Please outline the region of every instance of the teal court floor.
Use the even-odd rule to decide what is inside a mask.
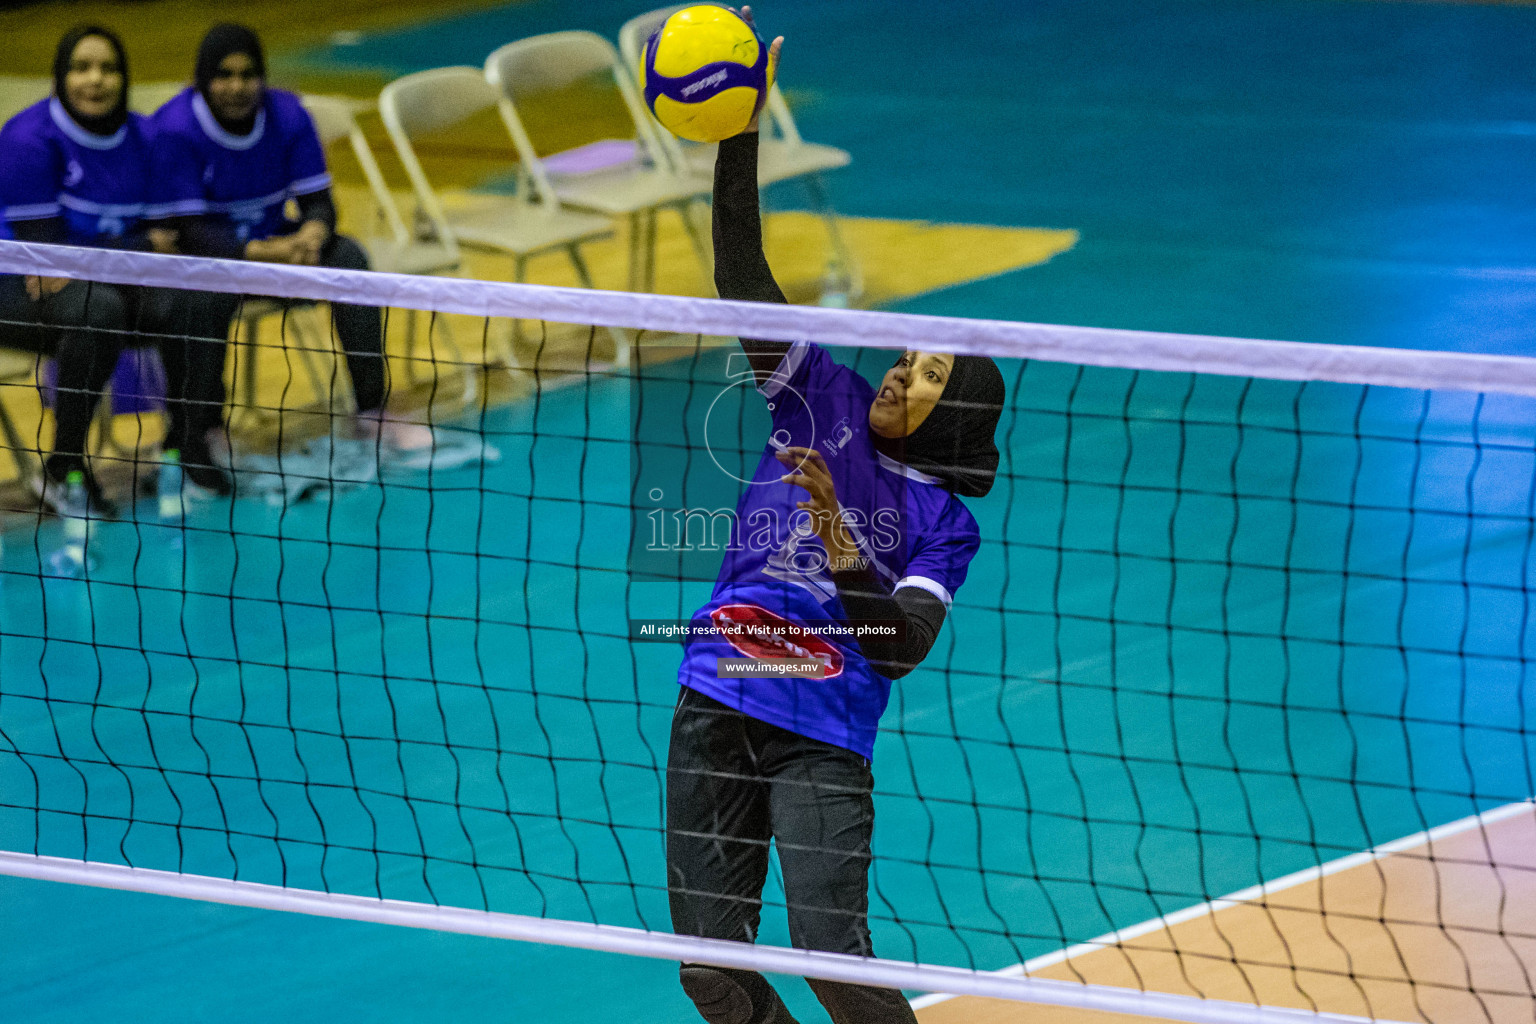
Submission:
[[[872,913],[882,955],[993,969],[1531,794],[1535,701],[1528,680],[1533,408],[1524,400],[1011,364],[1005,482],[973,507],[987,540],[931,665],[897,685],[875,760],[880,803]],[[91,585],[31,576],[55,535],[7,533],[0,601],[0,847],[385,896],[666,929],[658,790],[678,652],[624,639],[629,614],[693,610],[703,586],[629,582],[624,573],[631,479],[630,382],[601,378],[451,426],[485,433],[503,456],[493,464],[411,475],[284,511],[254,501],[198,507],[181,550],[158,527],[106,526],[100,575]],[[928,6],[830,2],[761,9],[763,26],[790,39],[785,75],[805,135],[855,153],[833,184],[839,209],[858,215],[1077,229],[1081,242],[1046,265],[903,301],[903,311],[1366,345],[1508,353],[1531,350],[1536,8],[1354,2],[961,4],[940,18]],[[666,963],[0,878],[0,1019],[22,1021],[688,1021],[693,1013]],[[613,33],[630,9],[600,0],[519,4],[284,59],[400,72],[480,60],[496,41],[565,27]],[[781,986],[797,1016],[820,1020],[803,983]],[[786,942],[781,916],[768,912],[763,941]],[[874,376],[885,354],[844,354]],[[713,354],[695,366],[698,381],[718,380]]]

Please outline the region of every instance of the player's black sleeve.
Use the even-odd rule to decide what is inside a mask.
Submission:
[[[728,299],[784,303],[788,300],[776,282],[763,251],[757,174],[759,134],[751,131],[722,141],[718,146],[713,195],[713,237],[715,256],[715,281],[719,296]],[[790,347],[789,343],[743,338],[739,340],[760,382],[768,379]]]
[[[240,240],[232,224],[227,219],[204,216],[181,217],[165,224],[178,232],[178,249],[184,254],[227,259],[243,258],[245,246]]]
[[[902,677],[917,667],[932,648],[946,615],[944,604],[933,594],[916,587],[903,587],[891,593],[875,575],[872,568],[865,567],[832,573],[849,626],[872,625],[895,625],[897,634],[889,639],[873,635],[858,638],[859,647],[873,668],[883,676],[893,679]]]
[[[337,222],[337,214],[330,188],[326,188],[296,198],[300,222],[319,221],[326,226],[330,234],[335,234]]]

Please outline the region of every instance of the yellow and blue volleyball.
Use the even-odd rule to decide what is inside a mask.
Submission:
[[[674,12],[648,40],[641,63],[640,76],[646,102],[658,121],[676,136],[698,142],[716,142],[744,131],[772,84],[767,48],[751,26],[731,10],[715,5],[697,5]]]

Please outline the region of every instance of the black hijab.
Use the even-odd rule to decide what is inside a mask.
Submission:
[[[120,39],[112,31],[96,25],[80,25],[68,31],[59,41],[53,64],[54,94],[74,122],[92,134],[111,136],[127,122],[129,73],[126,51]],[[72,106],[67,96],[65,81],[71,65],[75,49],[82,40],[92,36],[101,38],[108,42],[115,52],[122,78],[122,89],[116,105],[109,113],[96,117],[86,116]]]
[[[222,23],[212,27],[203,38],[197,54],[194,75],[196,89],[212,107],[207,90],[212,79],[217,76],[219,67],[226,58],[234,54],[243,54],[250,58],[259,77],[266,79],[264,54],[260,40],[254,31],[242,25],[230,23]],[[248,134],[254,127],[255,111],[251,116],[238,122],[227,121],[215,115],[221,126],[232,133],[239,135]]]
[[[906,437],[885,438],[871,431],[869,436],[878,451],[917,470],[939,478],[951,490],[966,497],[983,497],[992,489],[1000,456],[993,438],[1006,396],[1002,374],[992,359],[984,356],[957,355],[939,400],[918,428]]]

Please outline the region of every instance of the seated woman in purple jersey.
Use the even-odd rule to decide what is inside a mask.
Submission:
[[[672,726],[667,775],[667,863],[672,921],[677,934],[753,942],[773,840],[781,863],[791,941],[799,947],[872,957],[866,898],[873,816],[870,758],[892,683],[927,656],[979,544],[978,526],[960,499],[988,494],[999,462],[993,437],[1005,397],[1001,373],[987,357],[903,352],[877,389],[815,345],[740,339],[772,414],[771,440],[736,511],[742,540],[729,546],[711,600],[696,613],[679,675],[682,690]],[[713,207],[717,289],[723,298],[785,302],[763,255],[757,183],[757,124],[718,146]],[[767,981],[756,972],[683,964],[681,983],[709,1024],[789,1024],[789,1012]],[[836,1024],[916,1021],[900,991],[813,980],[811,987]],[[753,673],[753,659],[796,658],[814,670],[814,678]]]
[[[367,256],[355,241],[335,231],[337,215],[330,191],[331,180],[314,123],[295,94],[266,86],[263,47],[253,31],[237,24],[215,25],[203,39],[196,58],[195,85],[169,100],[149,121],[155,143],[157,199],[155,212],[177,229],[179,250],[191,255],[360,270],[368,269]],[[399,449],[420,449],[432,444],[430,429],[394,419],[385,412],[387,393],[381,312],[378,308],[333,304],[333,317],[356,397],[358,434]],[[183,427],[191,445],[197,446],[221,420],[224,397],[222,374],[207,381],[211,389],[198,404],[201,414]],[[241,296],[224,296],[224,321],[226,328],[238,309]],[[285,211],[290,199],[298,206],[299,221],[290,220]]]
[[[113,32],[97,26],[83,26],[67,32],[58,45],[53,67],[54,95],[14,115],[0,133],[0,234],[24,241],[125,249],[150,249],[155,230],[144,221],[150,188],[150,155],[141,117],[127,109],[128,67],[123,45]],[[207,299],[189,294],[46,277],[0,276],[0,344],[57,358],[56,426],[52,452],[36,485],[41,499],[56,511],[81,514],[63,485],[70,472],[82,471],[86,485],[86,506],[96,515],[116,515],[114,504],[104,496],[83,455],[94,409],[125,345],[138,344],[132,330],[166,344],[175,338],[177,351],[195,347],[207,318]],[[173,418],[176,414],[175,396],[185,391],[186,360],[176,364],[167,354]]]

